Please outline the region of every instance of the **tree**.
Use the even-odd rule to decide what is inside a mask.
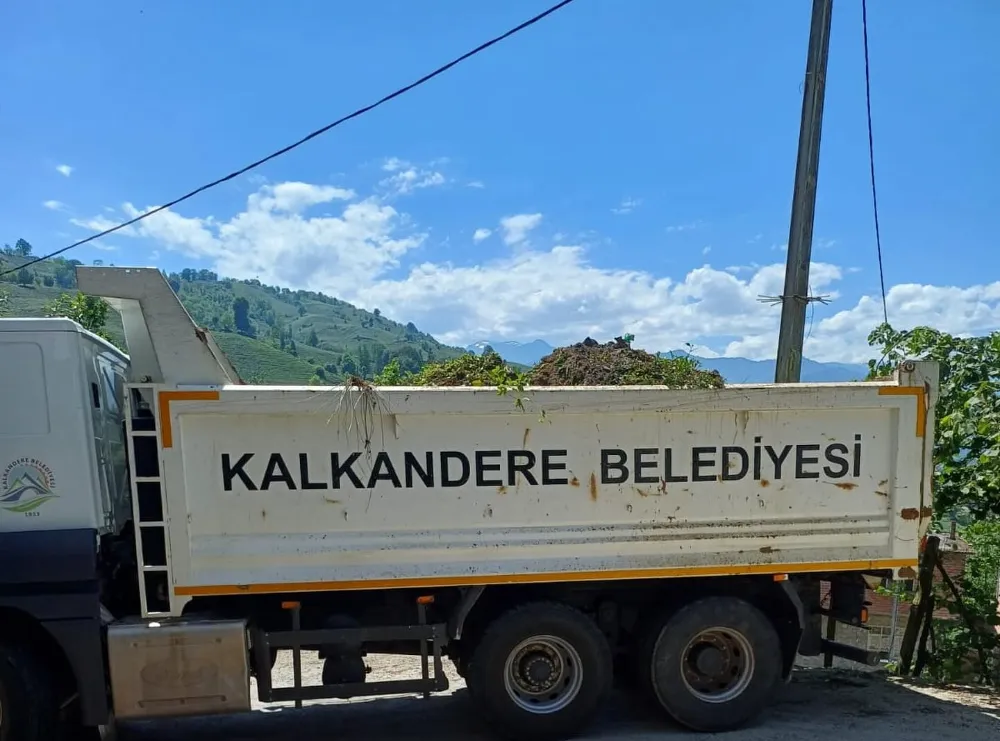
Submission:
[[[101,298],[87,295],[80,293],[75,294],[63,293],[45,306],[45,315],[51,317],[66,317],[75,321],[85,329],[112,343],[116,344],[107,331],[107,324],[109,305]]]
[[[319,339],[317,333],[313,327],[309,332],[307,339],[307,344],[313,347],[318,347],[319,343]]]
[[[373,370],[374,363],[369,345],[365,344],[360,346],[358,353],[358,373],[363,376],[367,377]]]
[[[936,523],[939,527],[955,513],[965,509],[977,520],[987,516],[1000,516],[1000,343],[1000,331],[984,337],[960,338],[925,327],[899,332],[883,324],[871,333],[868,342],[880,350],[880,361],[869,361],[870,377],[890,375],[902,359],[924,359],[938,361],[941,374],[936,412],[937,424],[934,455],[935,470],[934,493]]]
[[[940,532],[952,520],[961,526],[960,534],[974,549],[955,591],[938,589],[934,597],[938,606],[943,606],[961,620],[931,621],[934,640],[929,670],[940,679],[956,679],[965,673],[969,655],[982,656],[987,665],[978,667],[980,679],[991,676],[990,657],[998,642],[998,633],[992,628],[998,623],[997,584],[1000,571],[1000,374],[1000,331],[983,337],[961,338],[923,326],[902,333],[883,323],[870,334],[869,343],[877,348],[881,358],[869,362],[869,378],[891,375],[902,360],[933,360],[939,364],[940,376],[936,414],[933,493],[934,503],[933,529]],[[920,608],[914,605],[910,620]]]
[[[16,284],[23,286],[29,286],[34,285],[34,274],[26,268],[21,268],[16,274]]]
[[[47,287],[53,287],[55,284],[55,279],[49,275],[45,275],[42,279],[43,285]]]
[[[405,345],[397,351],[395,358],[398,362],[403,372],[410,374],[419,372],[424,364],[423,359],[418,349],[411,345]]]
[[[403,373],[398,359],[394,358],[375,376],[374,381],[375,385],[388,386],[398,386],[403,385]]]
[[[8,313],[9,309],[9,295],[5,288],[0,287],[0,317],[4,316]]]
[[[340,366],[344,374],[348,376],[352,376],[357,375],[359,371],[357,359],[351,354],[346,353],[341,357]]]
[[[65,289],[76,288],[76,283],[75,266],[81,264],[78,260],[66,260],[62,258],[56,258],[52,260],[53,272],[53,277],[56,285]]]
[[[27,258],[31,256],[33,251],[32,245],[24,239],[18,239],[15,244],[13,251],[16,256]]]
[[[233,300],[233,322],[237,332],[249,336],[253,336],[253,328],[250,322],[249,313],[249,301],[244,297],[238,297]]]

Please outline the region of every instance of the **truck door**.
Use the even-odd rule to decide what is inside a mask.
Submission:
[[[124,378],[120,366],[102,354],[94,357],[93,374],[90,378],[91,386],[91,398],[95,440],[102,491],[102,501],[107,524],[116,532],[123,526],[130,513],[130,500],[127,481],[125,443],[122,423],[124,411]]]

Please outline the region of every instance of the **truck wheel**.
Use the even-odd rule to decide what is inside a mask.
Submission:
[[[782,650],[778,633],[767,617],[751,604],[741,599],[729,597],[710,597],[684,606],[667,618],[646,656],[650,689],[659,704],[675,721],[695,731],[720,732],[738,728],[756,716],[766,707],[781,678]]]
[[[53,685],[43,664],[26,648],[0,644],[0,741],[48,741],[59,738],[60,726],[59,708]]]
[[[467,668],[467,678],[470,694],[489,722],[505,735],[517,741],[549,741],[571,737],[584,728],[598,711],[610,692],[613,671],[611,650],[606,639],[594,622],[577,610],[558,603],[531,603],[500,615],[488,628],[476,647]]]

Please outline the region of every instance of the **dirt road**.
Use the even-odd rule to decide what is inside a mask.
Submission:
[[[908,686],[876,676],[838,670],[805,670],[798,671],[765,717],[753,727],[725,735],[726,741],[830,741],[831,737],[853,741],[994,741],[1000,738],[1000,695],[973,690],[945,690]],[[127,727],[122,741],[355,741],[413,741],[432,738],[436,741],[485,741],[491,738],[480,725],[460,680],[452,674],[453,692],[428,699],[396,698],[313,705],[298,712],[282,708],[226,718],[147,723]],[[705,736],[685,733],[619,694],[586,738],[625,741],[650,741],[667,737],[696,740]],[[402,674],[412,675],[414,664],[397,658],[370,656],[374,679],[385,679]],[[304,662],[305,682],[318,682],[319,663]],[[289,671],[284,660],[276,668],[276,677]]]

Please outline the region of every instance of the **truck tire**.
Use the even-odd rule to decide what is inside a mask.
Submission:
[[[709,597],[685,605],[666,618],[647,652],[639,660],[645,662],[649,690],[663,710],[678,723],[692,730],[704,732],[720,732],[740,728],[763,711],[780,682],[783,664],[781,643],[776,629],[764,614],[745,600],[733,597]]]
[[[467,682],[472,698],[494,730],[516,741],[553,741],[572,737],[583,729],[601,708],[611,689],[613,670],[611,648],[597,625],[580,611],[558,603],[539,602],[527,604],[504,613],[490,624],[474,649],[467,671]]]
[[[62,727],[55,689],[45,665],[26,647],[0,644],[0,741],[53,741],[61,738]]]

